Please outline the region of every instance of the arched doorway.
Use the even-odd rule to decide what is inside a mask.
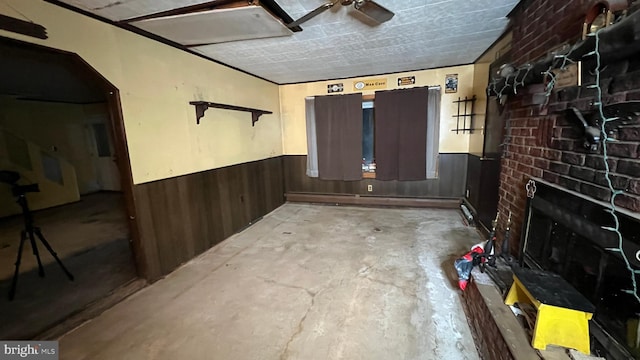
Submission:
[[[45,277],[39,277],[39,266],[29,240],[24,243],[17,278],[15,272],[24,217],[21,207],[17,206],[14,184],[0,183],[0,316],[3,320],[0,339],[29,339],[37,336],[77,314],[108,299],[114,303],[124,287],[131,294],[132,282],[142,286],[143,281],[138,281],[139,269],[143,269],[138,245],[132,189],[133,185],[118,90],[76,54],[0,37],[0,130],[0,170],[19,175],[18,186],[37,184],[40,191],[24,193],[36,225],[66,268],[73,274],[74,282],[70,281],[42,242],[36,239]],[[15,297],[10,301],[7,295],[16,279]]]

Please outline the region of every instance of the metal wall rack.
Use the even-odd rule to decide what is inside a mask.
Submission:
[[[451,130],[456,132],[456,134],[468,132],[470,135],[474,130],[478,130],[473,128],[473,120],[475,115],[474,110],[474,104],[476,100],[476,96],[475,95],[469,99],[466,95],[463,99],[459,97],[457,101],[453,101],[454,104],[457,104],[457,114],[452,116],[456,119],[456,128]]]

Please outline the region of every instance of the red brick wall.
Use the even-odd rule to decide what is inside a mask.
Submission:
[[[513,39],[512,43],[513,55],[512,59],[517,66],[544,57],[548,51],[568,41],[577,39],[581,34],[584,16],[591,1],[581,0],[523,0],[519,7],[515,10],[511,17],[513,26]]]
[[[500,180],[500,196],[498,209],[502,215],[499,227],[503,229],[509,212],[513,214],[511,253],[517,253],[522,228],[526,202],[525,184],[530,176],[539,177],[568,189],[574,190],[600,200],[609,200],[610,194],[604,176],[604,163],[601,148],[598,152],[592,153],[584,149],[581,128],[574,120],[565,118],[561,111],[569,107],[576,107],[585,111],[592,111],[596,91],[585,86],[594,83],[595,77],[588,71],[593,70],[594,64],[585,62],[583,68],[583,87],[571,87],[553,93],[546,108],[533,103],[533,94],[545,93],[543,85],[537,84],[519,90],[516,96],[510,95],[506,107],[507,128]],[[512,13],[513,29],[512,51],[515,66],[536,62],[564,43],[574,44],[580,39],[584,15],[591,1],[579,0],[560,1],[550,0],[526,0]],[[616,189],[625,190],[625,195],[616,197],[618,205],[634,211],[640,211],[640,159],[640,121],[634,121],[635,125],[622,126],[614,135],[619,142],[607,144],[613,183]],[[630,59],[607,65],[603,70],[601,81],[604,104],[640,99],[640,60]]]
[[[481,359],[488,360],[511,360],[515,359],[498,326],[495,321],[487,304],[481,293],[475,280],[472,280],[463,293],[463,304],[472,332],[477,349],[479,351]]]

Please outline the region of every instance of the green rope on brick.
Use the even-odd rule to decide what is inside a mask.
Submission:
[[[638,293],[638,286],[635,274],[640,272],[632,267],[629,259],[623,250],[623,237],[620,231],[620,222],[616,211],[617,207],[615,203],[616,198],[625,192],[615,189],[611,177],[611,172],[608,160],[607,147],[608,142],[612,142],[616,140],[609,137],[605,128],[605,124],[618,119],[617,117],[610,118],[605,116],[604,111],[603,98],[602,89],[600,85],[600,77],[602,69],[601,56],[599,50],[600,40],[599,35],[599,31],[588,35],[595,37],[595,50],[584,56],[595,56],[596,61],[595,76],[595,84],[589,87],[597,89],[597,101],[593,104],[597,106],[599,115],[601,120],[600,125],[603,139],[602,143],[603,147],[603,158],[605,169],[605,176],[611,195],[609,202],[610,208],[610,213],[614,222],[614,226],[602,228],[616,234],[618,242],[618,247],[606,249],[609,251],[617,253],[623,260],[630,274],[632,286],[632,289],[623,290],[623,292],[630,294],[640,303],[640,296]]]

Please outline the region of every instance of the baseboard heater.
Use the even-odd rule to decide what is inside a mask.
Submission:
[[[322,203],[329,204],[355,205],[374,206],[409,207],[437,208],[456,209],[460,208],[461,199],[455,198],[416,198],[394,197],[368,196],[349,194],[328,194],[306,193],[294,193],[290,192],[285,194],[286,200],[290,202]]]

